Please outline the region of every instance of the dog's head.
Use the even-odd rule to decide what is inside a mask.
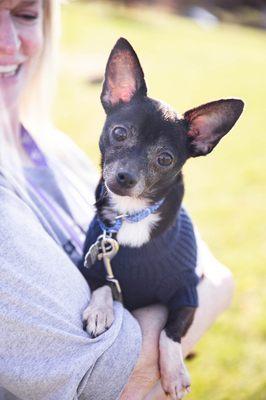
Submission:
[[[142,69],[137,56],[132,47],[125,39],[121,38],[117,42],[111,53],[107,64],[101,99],[102,103],[107,115],[100,141],[100,147],[102,158],[103,178],[108,189],[117,195],[148,199],[158,199],[165,195],[175,180],[186,160],[190,157],[202,156],[210,153],[224,135],[228,133],[242,113],[243,107],[243,101],[235,99],[220,100],[208,103],[188,111],[180,118],[175,111],[161,102],[147,97],[147,89]]]

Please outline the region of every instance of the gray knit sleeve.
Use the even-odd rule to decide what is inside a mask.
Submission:
[[[112,346],[120,333],[123,320],[128,317],[121,305],[115,303],[115,321],[109,330],[97,338],[91,340],[82,328],[81,315],[89,300],[90,294],[86,281],[65,253],[47,233],[31,209],[9,189],[0,185],[0,322],[0,384],[20,399],[31,400],[49,399],[54,400],[64,400],[77,398],[79,383],[89,376],[98,360]],[[140,347],[140,335],[137,330],[136,349]],[[137,356],[132,359],[131,371]]]

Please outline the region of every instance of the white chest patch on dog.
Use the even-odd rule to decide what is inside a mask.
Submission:
[[[157,225],[160,220],[160,216],[159,213],[154,213],[145,218],[141,221],[132,223],[125,220],[122,225],[117,235],[117,239],[120,244],[131,247],[140,247],[149,241],[152,229]],[[113,207],[117,210],[118,214],[125,214],[127,213],[132,214],[143,210],[149,206],[148,202],[144,200],[133,198],[126,196],[120,196],[110,193],[111,198],[113,203]]]
[[[132,223],[124,221],[120,230],[117,235],[117,239],[120,244],[131,247],[140,247],[146,243],[150,240],[150,235],[153,227],[159,222],[160,218],[158,214],[152,214],[140,222]]]

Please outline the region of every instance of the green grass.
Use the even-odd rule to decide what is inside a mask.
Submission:
[[[88,85],[88,76],[93,70],[103,72],[109,52],[118,37],[123,36],[129,39],[137,51],[145,72],[150,96],[163,99],[181,112],[210,100],[233,96],[243,98],[246,104],[244,115],[233,130],[209,157],[190,160],[185,168],[186,192],[185,201],[203,236],[219,259],[230,267],[233,272],[237,286],[233,307],[225,313],[205,336],[198,346],[199,356],[189,364],[193,382],[193,393],[188,397],[197,400],[261,400],[266,398],[266,374],[265,370],[266,350],[266,324],[265,319],[266,297],[266,206],[266,165],[265,161],[266,139],[265,117],[266,105],[266,34],[260,31],[229,25],[221,25],[212,30],[204,30],[191,21],[154,10],[128,10],[97,3],[74,3],[63,6],[62,61],[60,71],[59,86],[54,112],[57,126],[71,135],[78,144],[98,163],[97,142],[104,118],[99,99],[101,85]]]

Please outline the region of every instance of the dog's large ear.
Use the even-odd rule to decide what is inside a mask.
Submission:
[[[113,107],[120,103],[129,103],[134,96],[141,95],[145,96],[147,92],[146,84],[144,78],[144,74],[137,56],[134,50],[128,41],[124,38],[120,38],[115,45],[109,57],[105,73],[105,78],[101,95],[101,101],[104,108],[107,113],[111,111]]]
[[[225,100],[220,100],[208,103],[188,111],[183,116],[188,125],[187,135],[189,136],[190,144],[190,156],[193,157],[209,154],[224,135],[226,135],[234,125],[242,113],[244,105],[243,101],[238,99],[227,99]]]

